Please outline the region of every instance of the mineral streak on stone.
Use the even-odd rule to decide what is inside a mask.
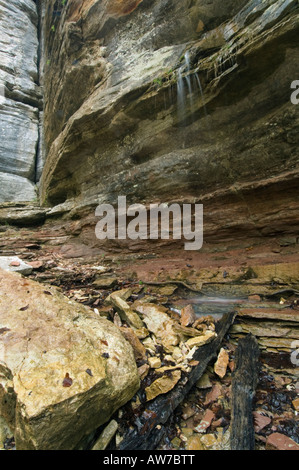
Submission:
[[[0,413],[14,433],[17,449],[57,450],[62,449],[69,450],[74,449],[81,439],[106,422],[117,409],[131,399],[139,388],[139,377],[132,349],[114,324],[96,315],[89,309],[67,299],[50,285],[45,293],[45,286],[24,278],[17,274],[0,270],[0,326],[2,332],[0,336]],[[88,374],[85,370],[90,370],[93,374]]]

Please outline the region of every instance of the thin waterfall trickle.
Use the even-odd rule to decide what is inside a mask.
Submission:
[[[204,95],[203,90],[198,73],[193,71],[192,72],[189,51],[187,51],[184,56],[184,61],[177,71],[177,95],[178,117],[179,122],[183,124],[186,123],[186,119],[187,115],[191,116],[192,122],[195,113],[198,108],[199,99],[200,100],[204,109],[205,116],[207,117],[207,112],[204,100]]]
[[[177,97],[178,117],[179,121],[184,121],[186,111],[185,108],[185,92],[184,87],[183,70],[184,66],[182,66],[178,69],[177,86]]]

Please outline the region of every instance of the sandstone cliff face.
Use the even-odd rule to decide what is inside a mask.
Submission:
[[[0,117],[1,121],[0,134],[0,201],[27,201],[36,198],[36,193],[35,189],[38,137],[40,98],[40,91],[38,85],[38,66],[37,62],[38,48],[38,35],[37,31],[38,19],[35,1],[31,0],[12,0],[11,2],[0,2],[0,82],[1,86],[0,107]]]
[[[52,0],[49,5],[44,24],[46,37],[45,102],[45,143],[48,154],[41,185],[41,201],[54,206],[67,201],[69,207],[94,205],[99,201],[116,202],[117,195],[126,195],[129,201],[145,202],[194,201],[203,202],[206,208],[206,234],[210,237],[246,232],[256,235],[295,231],[296,206],[294,202],[298,185],[298,108],[290,102],[291,82],[297,78],[298,49],[295,44],[298,33],[298,2],[281,0],[219,2],[188,1],[174,2],[166,0],[148,1],[69,1],[60,6]]]

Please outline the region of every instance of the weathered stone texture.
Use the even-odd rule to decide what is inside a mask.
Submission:
[[[53,0],[43,23],[48,36],[45,52],[49,62],[45,70],[45,141],[48,154],[41,182],[41,200],[52,205],[68,202],[80,212],[79,206],[94,207],[99,202],[116,203],[117,195],[127,195],[128,202],[203,201],[205,208],[206,237],[219,237],[268,234],[279,232],[293,233],[297,228],[294,202],[298,189],[298,108],[290,103],[290,85],[297,75],[298,50],[295,46],[298,33],[298,3],[293,1],[263,2],[259,1],[219,2],[173,2],[168,0],[133,2],[101,2],[95,0],[69,3],[53,18]],[[178,80],[181,73],[183,77],[185,107],[182,114],[178,108]],[[189,50],[189,66],[183,56]]]
[[[70,301],[55,289],[26,279],[15,273],[0,270],[0,412],[14,433],[17,449],[74,449],[81,439],[109,419],[112,414],[132,397],[139,387],[139,379],[132,349],[116,326],[95,314],[91,310]]]
[[[37,65],[38,41],[37,27],[38,23],[36,4],[33,0],[13,0],[8,2],[0,1],[0,84],[1,88],[0,105],[0,178],[0,201],[20,201],[33,200],[36,196],[33,186],[36,179],[35,170],[37,154],[38,136],[38,109],[40,105],[40,91],[38,85],[38,69]],[[18,178],[13,178],[15,174]]]

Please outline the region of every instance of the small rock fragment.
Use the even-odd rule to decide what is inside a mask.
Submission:
[[[161,359],[158,357],[149,357],[148,360],[149,366],[154,369],[157,369],[161,367]]]
[[[191,348],[195,346],[198,347],[208,343],[214,339],[217,336],[215,332],[209,331],[205,331],[207,332],[203,335],[198,336],[193,338],[188,339],[186,342],[186,343],[190,349]]]
[[[206,405],[208,405],[214,402],[221,396],[222,392],[222,388],[220,384],[215,384],[210,392],[207,394],[206,399],[204,403]]]
[[[121,328],[122,326],[122,322],[120,317],[118,313],[116,312],[114,315],[113,320],[114,324],[118,327]]]
[[[168,392],[174,388],[174,387],[180,379],[181,377],[181,371],[179,370],[173,370],[170,375],[165,375],[159,378],[153,382],[150,386],[145,389],[147,402],[153,399],[159,395],[164,394]]]
[[[260,302],[261,301],[261,297],[257,294],[252,294],[254,295],[249,295],[248,297],[248,301],[249,300]]]
[[[146,377],[148,373],[150,368],[148,364],[144,364],[138,368],[138,374],[141,380],[145,378]]]
[[[181,320],[180,318],[181,325],[186,326],[191,326],[196,320],[196,315],[193,306],[190,304],[189,304],[181,310]]]
[[[39,270],[43,267],[43,263],[44,262],[36,260],[38,261],[32,261],[27,263],[32,267],[33,270]]]
[[[197,388],[201,389],[205,389],[213,387],[211,382],[208,374],[206,373],[197,381],[196,386]]]
[[[172,353],[175,345],[176,346],[179,344],[180,338],[178,334],[174,330],[175,323],[166,312],[168,311],[163,307],[151,303],[143,304],[136,304],[135,307],[136,311],[137,311],[143,315],[143,319],[149,331],[154,334],[160,344],[162,344],[166,352]]]
[[[201,421],[198,426],[195,427],[194,430],[195,431],[199,433],[205,433],[206,431],[210,426],[212,422],[215,417],[215,415],[212,410],[208,409],[207,409],[202,420]]]
[[[215,322],[214,318],[210,315],[206,316],[204,316],[197,319],[192,326],[194,328],[205,331],[208,329],[212,331],[216,330],[215,329]]]
[[[177,437],[176,436],[173,440],[172,438],[171,444],[172,444],[174,448],[179,449],[181,445],[181,439]]]
[[[266,450],[299,450],[299,444],[298,444],[293,440],[285,435],[284,435],[280,433],[274,433],[269,436],[268,437],[266,443]]]
[[[299,411],[299,397],[297,398],[296,399],[292,401],[292,404],[295,410],[298,411]]]
[[[150,337],[148,335],[148,337],[143,340],[145,341],[142,341],[143,344],[146,349],[147,350],[152,353],[156,353],[156,344],[154,340]]]
[[[176,363],[182,360],[183,356],[183,354],[180,348],[179,347],[175,347],[173,351],[172,356],[173,358]]]
[[[111,277],[107,277],[103,278],[101,277],[97,279],[91,284],[97,288],[101,288],[105,289],[107,288],[111,288],[117,284],[118,280],[117,278]]]
[[[272,420],[269,417],[262,414],[258,412],[253,412],[254,422],[254,429],[256,433],[260,432],[263,429],[270,424]]]
[[[182,435],[186,438],[191,437],[193,434],[193,430],[192,428],[184,427],[181,431],[181,435]]]
[[[125,289],[118,290],[114,292],[113,292],[105,298],[104,303],[104,305],[111,305],[111,301],[112,297],[117,296],[124,300],[127,300],[132,294],[132,289],[130,288],[123,288]]]
[[[222,378],[225,376],[227,369],[227,368],[229,361],[229,355],[227,351],[223,348],[221,348],[216,362],[214,366],[214,370],[217,375],[221,378]]]
[[[143,345],[136,335],[132,328],[122,327],[121,326],[120,330],[125,339],[130,343],[133,349],[135,360],[144,360],[147,358],[146,351],[145,347]]]
[[[112,295],[114,296],[111,296],[111,302],[119,314],[122,320],[128,323],[131,327],[139,329],[144,327],[144,325],[142,321],[138,315],[132,310],[125,300],[124,300],[120,297],[116,295]]]
[[[19,267],[21,263],[18,261],[12,261],[9,265],[9,266],[14,267]]]
[[[182,418],[184,421],[188,420],[188,419],[196,414],[197,410],[192,407],[193,406],[187,405],[184,409],[182,416]]]

